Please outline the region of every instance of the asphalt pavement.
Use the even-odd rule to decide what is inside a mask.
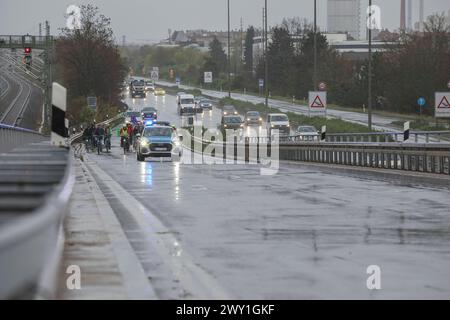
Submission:
[[[192,165],[160,159],[147,159],[144,163],[137,162],[135,153],[124,154],[118,146],[120,140],[114,136],[112,152],[108,154],[87,154],[85,163],[116,216],[158,297],[169,299],[189,298],[280,299],[363,299],[450,298],[450,222],[449,213],[450,200],[448,187],[421,185],[406,178],[396,180],[374,179],[363,173],[351,176],[339,171],[322,170],[319,166],[282,163],[278,173],[272,176],[262,176],[257,165],[232,164],[220,165]],[[137,99],[126,102],[137,111],[145,105],[157,106],[160,119],[171,121],[178,125],[182,122],[176,112],[175,97],[156,98],[150,95],[146,100]],[[366,285],[368,277],[367,268],[372,265],[380,266],[381,273],[381,290],[369,290]],[[215,109],[206,123],[214,127],[221,114]]]

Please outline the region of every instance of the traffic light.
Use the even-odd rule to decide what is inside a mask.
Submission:
[[[23,63],[24,63],[26,68],[29,70],[31,69],[32,62],[32,58],[31,55],[26,55],[23,59]]]
[[[32,47],[25,47],[24,50],[25,55],[27,55],[31,54],[32,49],[30,48]]]

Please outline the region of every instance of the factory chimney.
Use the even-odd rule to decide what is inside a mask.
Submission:
[[[406,28],[406,6],[405,1],[407,0],[401,0],[400,17],[400,31],[404,32]]]

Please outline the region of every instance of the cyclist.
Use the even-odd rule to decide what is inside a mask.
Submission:
[[[129,145],[132,145],[133,141],[133,128],[132,124],[128,122],[127,125],[128,135],[129,141]]]
[[[121,128],[120,132],[121,142],[121,147],[123,147],[124,141],[124,140],[129,138],[128,129],[127,125],[125,125]]]
[[[111,146],[111,135],[112,137],[111,130],[111,129],[107,124],[104,130],[105,131],[104,134],[105,134],[104,143],[106,147],[107,150],[110,150]]]

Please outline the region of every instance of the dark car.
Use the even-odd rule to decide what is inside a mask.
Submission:
[[[258,125],[258,126],[262,125],[262,119],[259,112],[257,111],[248,111],[245,116],[245,124],[248,126],[254,125]]]
[[[143,109],[142,108],[141,115],[143,120],[152,119],[157,119],[157,111],[155,108],[151,107],[147,107]]]
[[[240,116],[234,115],[231,115],[227,116],[223,116],[222,119],[221,123],[223,128],[226,129],[239,129],[243,128],[244,125],[242,120]]]
[[[222,109],[222,114],[223,116],[232,115],[238,115],[238,113],[234,106],[228,105],[224,105]]]
[[[199,104],[202,109],[205,110],[211,110],[213,109],[213,105],[211,101],[207,100],[200,100]]]

